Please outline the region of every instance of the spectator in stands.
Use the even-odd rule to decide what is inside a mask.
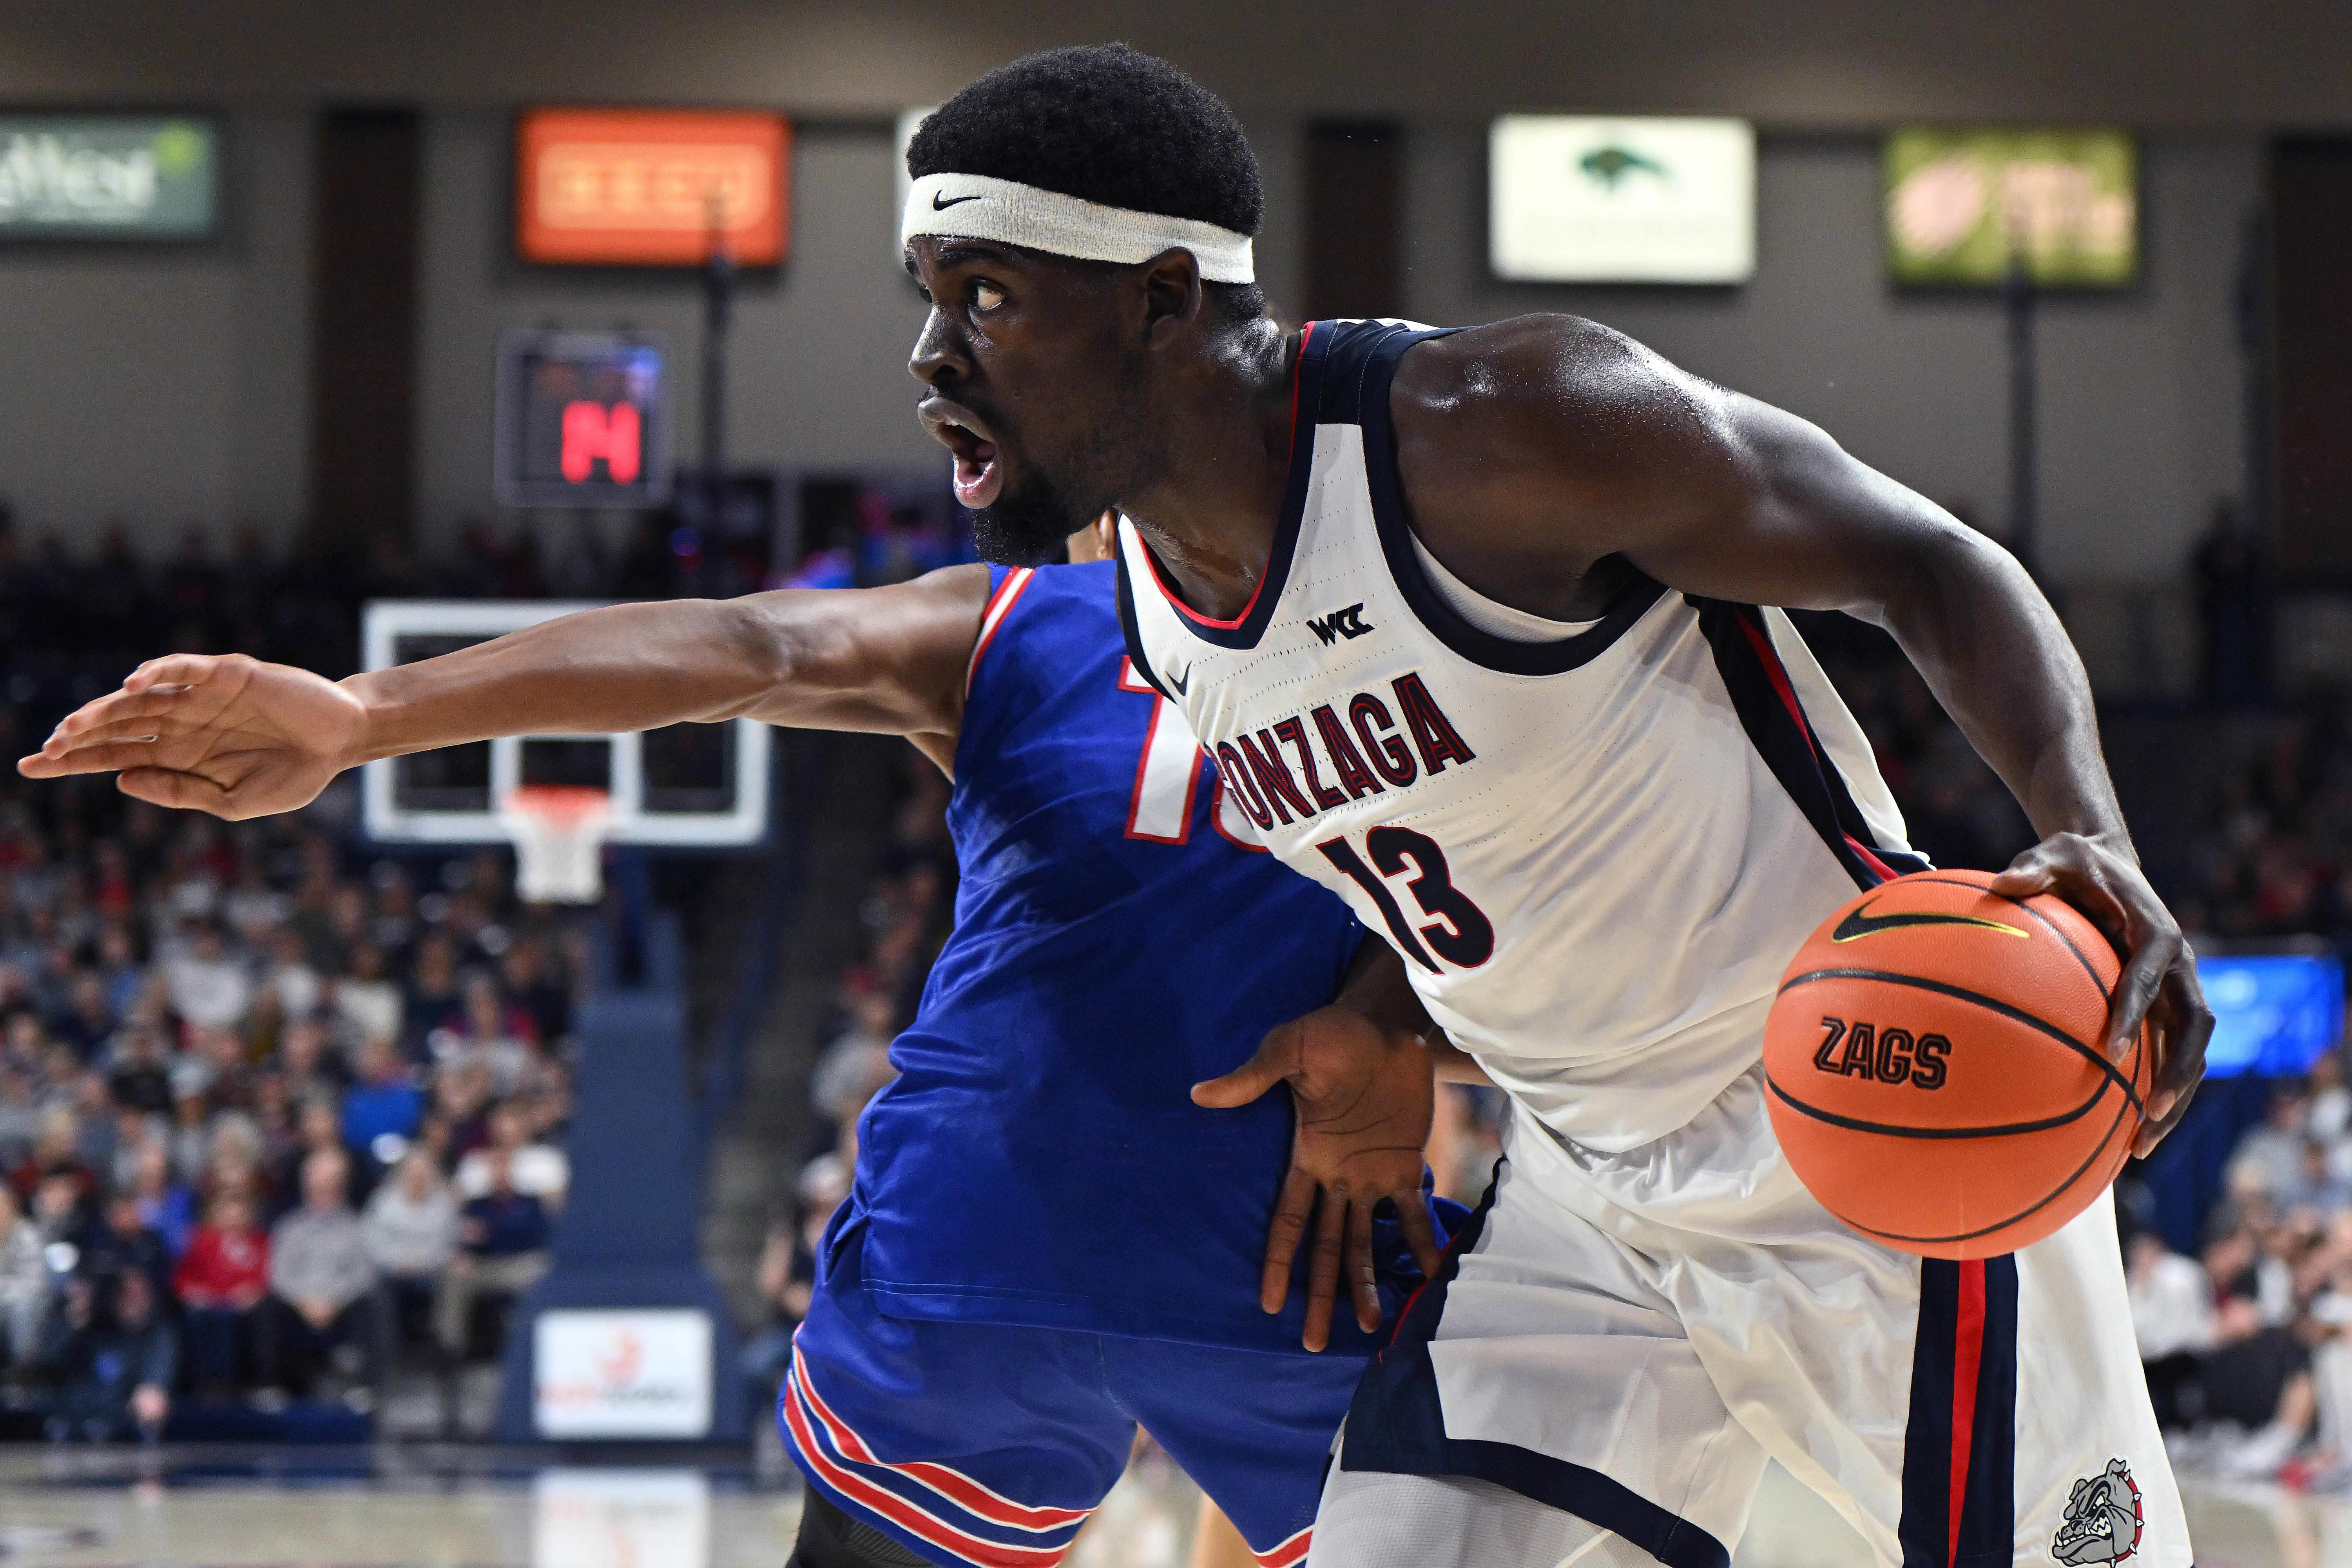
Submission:
[[[85,1062],[94,1061],[118,1025],[114,1011],[109,1004],[103,981],[95,972],[85,970],[76,973],[70,986],[70,1010],[56,1020],[54,1033]]]
[[[276,927],[268,940],[272,957],[263,971],[263,984],[276,992],[289,1020],[308,1020],[315,1015],[325,995],[324,982],[309,962],[302,934],[289,924]]]
[[[459,1223],[459,1249],[446,1270],[436,1310],[438,1336],[445,1352],[453,1361],[463,1361],[468,1345],[474,1305],[484,1297],[520,1295],[547,1272],[550,1227],[546,1211],[537,1197],[516,1191],[510,1154],[495,1149],[489,1152],[489,1191],[464,1204]]]
[[[2231,1158],[2230,1173],[2232,1187],[2243,1184],[2278,1199],[2296,1188],[2304,1178],[2305,1135],[2304,1122],[2308,1103],[2300,1083],[2281,1083],[2273,1091],[2263,1123],[2243,1136]]]
[[[507,1160],[514,1190],[539,1199],[551,1211],[561,1209],[568,1188],[569,1164],[563,1151],[549,1143],[531,1142],[524,1113],[519,1106],[509,1102],[491,1110],[487,1120],[488,1143],[464,1156],[457,1167],[456,1184],[459,1196],[471,1201],[492,1191],[493,1163],[499,1156]]]
[[[404,1045],[412,1058],[422,1059],[430,1055],[426,1041],[432,1033],[451,1024],[462,1008],[455,952],[448,936],[436,931],[422,939],[415,952],[413,973],[406,988],[403,1006]]]
[[[887,1055],[896,1034],[897,1003],[889,991],[878,984],[856,992],[850,1000],[851,1025],[828,1044],[818,1061],[812,1080],[811,1099],[818,1110],[839,1125],[854,1118],[866,1102],[894,1075]]]
[[[346,1145],[370,1164],[367,1186],[372,1189],[374,1177],[398,1158],[415,1133],[424,1115],[425,1100],[413,1074],[389,1037],[367,1040],[359,1049],[357,1079],[344,1096],[341,1111],[341,1135]]]
[[[351,945],[351,971],[332,982],[335,1009],[362,1042],[397,1043],[402,1034],[403,997],[399,987],[387,978],[383,951],[372,942],[362,940]]]
[[[185,952],[163,966],[173,1011],[189,1024],[224,1031],[232,1029],[243,1019],[252,1002],[252,984],[244,965],[228,953],[221,928],[207,919],[194,922],[188,937]]]
[[[173,1260],[162,1237],[143,1224],[136,1195],[126,1188],[109,1191],[94,1219],[85,1226],[78,1240],[80,1270],[86,1274],[119,1274],[134,1271],[146,1277],[158,1301],[168,1300]]]
[[[96,1191],[96,1174],[81,1157],[79,1119],[68,1105],[53,1104],[41,1114],[33,1150],[7,1178],[21,1201],[29,1200],[51,1178],[68,1178],[75,1184],[78,1205]]]
[[[269,1237],[257,1228],[252,1201],[245,1194],[230,1191],[215,1195],[173,1276],[173,1292],[184,1310],[190,1377],[199,1398],[218,1400],[237,1386],[253,1340],[254,1315],[269,1292]]]
[[[45,1370],[59,1385],[47,1421],[51,1440],[121,1441],[159,1436],[171,1407],[170,1393],[178,1371],[179,1340],[146,1274],[135,1269],[118,1276],[78,1277],[68,1283],[62,1310],[52,1317],[41,1360]]]
[[[427,1037],[435,1059],[444,1067],[477,1063],[488,1071],[492,1093],[501,1097],[514,1094],[536,1058],[536,1040],[530,1037],[535,1026],[526,1012],[505,1003],[491,977],[478,973],[468,975],[462,984],[462,1008],[452,1020]]]
[[[2204,1405],[2200,1379],[2202,1357],[2214,1347],[2218,1333],[2210,1279],[2196,1260],[2172,1252],[2159,1234],[2144,1230],[2133,1236],[2126,1248],[2128,1290],[2134,1331],[2160,1425],[2168,1429],[2191,1427],[2202,1417]]]
[[[304,1164],[314,1153],[344,1152],[344,1120],[335,1100],[316,1096],[303,1103],[297,1113],[294,1145],[276,1155],[273,1187],[280,1196],[280,1203],[289,1207],[302,1191]]]
[[[42,1326],[50,1301],[52,1277],[45,1254],[45,1242],[37,1225],[21,1210],[12,1188],[0,1184],[0,1367],[34,1359],[40,1352]]]
[[[32,1078],[23,1068],[12,1062],[0,1063],[0,1169],[11,1173],[29,1156],[37,1136],[40,1113]]]
[[[2297,1226],[2273,1222],[2241,1224],[2209,1246],[2204,1260],[2216,1303],[2213,1347],[2202,1357],[2198,1382],[2207,1421],[2225,1423],[2244,1435],[2218,1452],[2218,1464],[2227,1474],[2247,1478],[2274,1476],[2310,1431],[2316,1410],[2308,1346],[2294,1327],[2298,1306],[2293,1268],[2285,1256],[2302,1240]]]
[[[326,1024],[315,1016],[299,1016],[289,1024],[279,1048],[279,1075],[291,1100],[299,1105],[318,1098],[339,1103],[349,1080],[339,1053],[335,1050]]]
[[[257,1354],[265,1385],[276,1391],[314,1388],[320,1361],[331,1358],[341,1371],[362,1371],[365,1382],[347,1395],[355,1406],[370,1405],[383,1368],[382,1317],[375,1294],[377,1273],[368,1252],[361,1222],[348,1205],[349,1163],[340,1151],[321,1150],[309,1153],[301,1168],[302,1204],[278,1222],[269,1237],[269,1294],[257,1315]]]
[[[371,1197],[362,1221],[369,1256],[388,1289],[396,1322],[403,1331],[413,1331],[429,1324],[443,1276],[457,1251],[459,1218],[457,1203],[430,1156],[421,1150],[411,1150]]]
[[[176,1259],[185,1252],[195,1225],[195,1205],[192,1190],[174,1176],[166,1144],[158,1137],[141,1148],[129,1183],[130,1195],[137,1208],[141,1223],[162,1238],[170,1255]]]
[[[115,1034],[109,1088],[113,1102],[127,1109],[166,1116],[172,1111],[171,1084],[163,1039],[152,1026],[141,1023],[126,1026]]]
[[[527,933],[517,938],[499,959],[504,991],[530,1018],[534,1039],[545,1047],[560,1040],[570,1031],[571,996],[549,973],[546,942],[536,935]]]

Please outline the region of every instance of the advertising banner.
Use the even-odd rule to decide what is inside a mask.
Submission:
[[[1908,128],[1892,132],[1882,145],[1885,241],[1890,275],[1898,285],[1998,287],[2019,261],[2032,282],[2042,287],[2113,288],[2131,285],[2137,276],[2137,170],[2136,144],[2128,132],[2116,130]]]
[[[1718,119],[1512,115],[1496,119],[1490,129],[1490,264],[1496,277],[1510,280],[1723,285],[1746,281],[1755,267],[1755,140],[1748,121]]]
[[[549,1310],[534,1320],[534,1411],[536,1429],[543,1438],[704,1438],[712,1422],[712,1326],[707,1314],[696,1310]]]
[[[209,237],[217,223],[219,134],[215,121],[200,115],[0,115],[0,239],[189,240]]]
[[[527,111],[518,123],[517,250],[525,261],[559,264],[688,266],[706,260],[716,240],[739,265],[778,265],[788,248],[790,126],[782,116],[768,112],[544,109]]]

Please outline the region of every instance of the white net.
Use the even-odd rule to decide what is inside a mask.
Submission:
[[[512,840],[517,853],[517,895],[531,903],[593,903],[601,898],[604,831],[611,811],[607,792],[589,787],[541,785],[516,789],[499,814],[500,824]]]

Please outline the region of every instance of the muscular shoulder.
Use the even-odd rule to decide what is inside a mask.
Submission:
[[[1616,331],[1573,316],[1528,314],[1418,343],[1402,358],[1391,392],[1401,472],[1423,541],[1444,557],[1438,538],[1471,530],[1502,543],[1518,537],[1573,555],[1579,540],[1589,546],[1588,561],[1623,547],[1622,526],[1653,510],[1717,503],[1742,485],[1738,441],[1727,395]]]

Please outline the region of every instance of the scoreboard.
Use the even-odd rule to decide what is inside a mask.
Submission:
[[[499,347],[494,481],[499,503],[511,508],[652,508],[667,500],[670,476],[670,418],[665,345],[654,337],[519,331],[506,334]]]

